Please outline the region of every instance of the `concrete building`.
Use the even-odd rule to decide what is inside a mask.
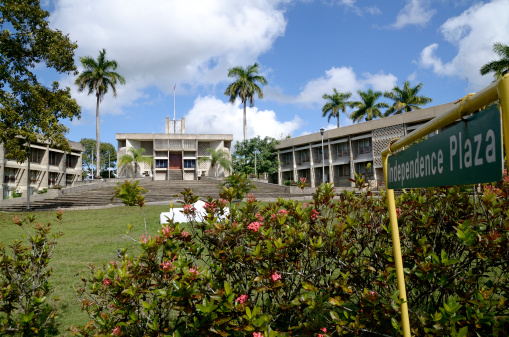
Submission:
[[[210,162],[199,164],[199,158],[210,156],[206,149],[211,148],[216,151],[221,149],[228,153],[231,161],[231,145],[233,138],[233,134],[185,134],[185,119],[179,120],[170,120],[166,117],[166,134],[154,133],[150,134],[144,133],[117,133],[116,138],[118,145],[118,161],[122,155],[129,153],[128,148],[145,149],[145,155],[153,158],[152,165],[140,164],[139,174],[152,177],[156,180],[196,180],[201,176],[213,176],[215,172],[210,166]],[[134,177],[134,167],[124,166],[118,169],[119,177]],[[221,167],[219,171],[219,177],[227,174]]]
[[[71,153],[65,153],[64,151],[50,147],[47,143],[41,141],[30,145],[31,149],[31,157],[23,163],[19,163],[15,160],[9,160],[5,158],[5,151],[4,147],[0,145],[0,174],[3,178],[2,191],[2,199],[8,199],[14,191],[26,195],[27,189],[27,179],[30,180],[29,187],[30,195],[39,190],[56,186],[73,186],[77,181],[81,181],[82,167],[82,153],[86,148],[80,143],[69,141],[71,149]],[[30,170],[27,169],[30,163]]]
[[[354,179],[355,173],[365,173],[371,186],[378,187],[383,183],[383,167],[381,157],[381,153],[388,145],[391,140],[403,137],[431,119],[442,114],[455,104],[449,103],[433,107],[426,108],[388,117],[324,131],[323,140],[323,157],[322,153],[322,137],[320,132],[298,137],[282,140],[277,147],[280,165],[277,178],[278,184],[284,184],[286,180],[297,181],[302,177],[306,178],[311,187],[316,187],[324,181],[333,183],[337,187],[352,187],[353,183],[349,179]]]

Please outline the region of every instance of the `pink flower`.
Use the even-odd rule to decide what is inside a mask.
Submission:
[[[327,333],[327,329],[324,327],[319,330],[324,331],[322,332]]]
[[[190,268],[189,271],[190,274],[194,274],[194,276],[198,275],[199,273],[198,269],[192,268]]]
[[[260,332],[253,332],[253,337],[263,337],[263,334]]]
[[[183,236],[181,237],[186,237],[190,235],[190,233],[186,231],[183,231],[181,235]]]
[[[259,221],[263,221],[264,220],[263,216],[259,213],[255,213],[257,214],[255,215]]]
[[[318,334],[317,337],[324,337],[324,335],[322,334]]]
[[[396,211],[397,217],[399,218],[402,212],[403,211],[399,208],[397,208]]]
[[[188,204],[184,205],[183,210],[182,212],[187,215],[193,215],[195,213],[196,209],[196,208],[192,206],[194,205],[192,205]]]
[[[170,271],[172,270],[174,266],[173,266],[172,262],[168,261],[165,261],[160,264],[164,272],[165,271]]]
[[[145,234],[141,237],[140,241],[144,243],[146,243],[151,240],[151,238],[149,235],[148,238]]]
[[[219,201],[221,203],[222,207],[225,207],[227,205],[227,201],[224,199],[220,198]]]
[[[235,300],[235,302],[239,302],[241,304],[245,303],[247,301],[248,297],[246,294],[244,294],[240,296]]]
[[[119,336],[123,333],[122,332],[119,326],[116,326],[113,330],[112,332],[113,336]]]
[[[285,215],[289,213],[290,212],[284,209],[281,210],[280,211],[279,209],[278,214],[283,215]]]
[[[305,183],[307,179],[305,177],[301,177],[300,180],[300,182]]]
[[[166,238],[170,236],[170,234],[173,230],[170,226],[166,226],[162,229],[162,233]]]
[[[250,224],[247,228],[253,231],[253,232],[257,232],[259,229],[261,225],[262,224],[258,222],[254,222]]]
[[[111,281],[109,278],[105,278],[103,282],[103,287],[107,287],[106,288],[113,283]]]
[[[251,204],[257,201],[257,198],[252,194],[248,194],[246,200],[247,198],[247,202]]]
[[[12,220],[14,224],[20,225],[22,223],[22,219],[17,216],[15,216]]]
[[[312,209],[311,212],[310,216],[311,220],[316,220],[318,218],[318,214],[320,214],[314,209]]]
[[[272,281],[275,282],[280,279],[281,279],[281,275],[276,272],[274,272],[271,276]]]

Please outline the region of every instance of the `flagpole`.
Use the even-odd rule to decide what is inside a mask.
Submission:
[[[175,121],[175,93],[176,85],[174,85],[174,116],[173,120]]]

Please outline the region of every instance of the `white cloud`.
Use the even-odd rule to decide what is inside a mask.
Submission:
[[[51,19],[52,25],[69,34],[71,40],[78,42],[77,56],[91,56],[95,58],[102,48],[106,48],[108,59],[117,59],[119,66],[118,71],[127,79],[127,86],[119,91],[118,103],[129,104],[142,95],[140,92],[148,86],[156,86],[165,92],[169,93],[173,84],[181,85],[186,84],[191,91],[194,87],[214,85],[226,78],[227,69],[233,66],[251,64],[263,53],[270,49],[276,39],[284,34],[286,22],[282,5],[287,0],[256,0],[252,1],[220,0],[154,0],[148,1],[122,0],[89,0],[85,1],[65,0],[56,0]],[[87,101],[79,97],[79,102],[88,107]]]
[[[395,23],[390,26],[398,29],[404,27],[408,25],[414,25],[423,26],[430,21],[434,14],[435,14],[436,10],[429,9],[429,0],[408,0],[407,4],[404,7],[398,14]]]
[[[334,87],[341,92],[352,92],[355,98],[357,90],[365,90],[369,87],[374,89],[383,91],[392,89],[396,85],[397,79],[394,75],[381,72],[376,74],[365,73],[359,78],[351,67],[341,67],[339,68],[333,67],[326,71],[324,76],[312,80],[307,83],[299,94],[295,97],[282,94],[278,88],[266,88],[265,95],[266,98],[286,103],[291,103],[306,104],[310,105],[323,103],[322,97],[324,93],[332,93]]]
[[[233,134],[234,142],[243,140],[243,107],[239,99],[235,104],[222,101],[214,97],[209,96],[207,97],[199,97],[195,100],[193,108],[186,114],[186,132],[189,133],[221,134],[226,132]],[[263,138],[269,136],[278,139],[282,138],[300,128],[304,122],[297,115],[290,121],[278,121],[275,111],[269,110],[259,110],[255,107],[247,107],[246,113],[247,117],[247,138],[259,136]]]
[[[457,47],[457,53],[452,60],[443,62],[440,57],[436,55],[438,48],[437,42],[422,49],[419,64],[426,68],[432,68],[433,72],[440,75],[459,77],[464,77],[467,68],[469,81],[481,87],[487,85],[494,79],[491,75],[481,76],[479,70],[483,65],[499,57],[492,51],[493,43],[498,42],[507,43],[507,33],[509,29],[509,0],[495,0],[489,3],[474,5],[458,16],[449,19],[439,28],[445,40]]]

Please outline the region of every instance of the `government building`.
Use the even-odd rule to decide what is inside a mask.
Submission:
[[[31,151],[30,158],[23,163],[19,163],[15,160],[9,160],[5,158],[5,148],[0,144],[0,176],[3,176],[3,199],[11,198],[13,193],[22,193],[24,197],[28,189],[30,195],[46,188],[73,186],[76,182],[81,181],[82,169],[82,153],[86,148],[80,143],[69,141],[71,152],[67,153],[61,150],[52,147],[42,141],[30,144]]]
[[[323,147],[321,132],[283,140],[276,147],[278,152],[279,168],[276,181],[280,184],[290,181],[297,181],[303,177],[307,180],[308,186],[313,187],[319,186],[323,182],[331,182],[336,187],[351,187],[355,185],[348,179],[355,179],[355,173],[365,175],[368,183],[373,189],[383,186],[383,167],[381,157],[381,153],[388,145],[391,140],[403,137],[435,117],[454,107],[454,102],[441,105],[412,111],[400,114],[324,131],[323,136]]]
[[[129,153],[129,148],[139,149],[143,147],[145,151],[144,155],[152,158],[152,165],[141,163],[138,175],[151,177],[155,180],[197,180],[202,176],[214,176],[214,170],[210,166],[210,161],[199,163],[201,158],[210,156],[206,149],[210,148],[216,151],[221,150],[225,151],[231,161],[231,145],[233,138],[233,134],[185,134],[185,119],[173,120],[166,118],[166,133],[117,133],[116,138],[118,145],[118,162],[122,156]],[[119,177],[134,177],[134,167],[128,165],[118,168]],[[218,176],[224,176],[229,173],[220,168],[218,172]]]

